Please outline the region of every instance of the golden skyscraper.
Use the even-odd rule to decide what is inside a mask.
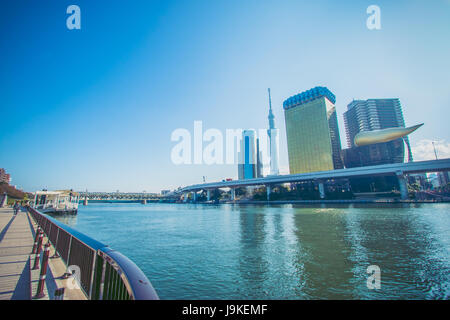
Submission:
[[[326,87],[316,87],[284,100],[283,105],[285,116],[288,151],[290,174],[331,170],[343,168],[341,153],[341,147],[337,122],[337,118],[335,106],[335,96]]]

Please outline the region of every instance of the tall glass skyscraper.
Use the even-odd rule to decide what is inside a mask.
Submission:
[[[345,127],[349,149],[345,149],[343,153],[346,167],[350,167],[385,164],[390,163],[399,163],[404,161],[404,141],[408,149],[408,160],[412,162],[412,156],[408,137],[400,138],[389,142],[381,143],[359,147],[355,146],[354,141],[355,135],[362,131],[371,131],[396,127],[405,127],[404,119],[401,105],[398,98],[380,99],[354,100],[347,106],[347,110],[344,114]]]
[[[343,164],[341,156],[341,148],[335,104],[335,95],[325,87],[316,87],[291,97],[284,101],[283,106],[285,114],[286,129],[290,174],[310,172],[330,170],[343,168]]]
[[[238,179],[250,179],[257,178],[262,176],[262,169],[261,154],[259,146],[259,140],[256,136],[256,132],[253,130],[244,130],[242,134],[242,140],[240,144],[239,160],[238,167]]]

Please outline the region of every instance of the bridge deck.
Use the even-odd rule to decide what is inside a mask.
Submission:
[[[176,191],[179,193],[221,188],[232,188],[248,186],[267,185],[271,185],[304,181],[313,180],[322,180],[358,177],[377,176],[412,174],[442,171],[450,171],[450,158],[445,159],[431,160],[402,163],[387,164],[381,165],[350,168],[295,174],[268,176],[261,178],[245,179],[217,182],[198,184],[185,187]]]

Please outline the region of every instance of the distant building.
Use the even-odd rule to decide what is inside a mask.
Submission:
[[[440,186],[440,182],[437,174],[435,173],[428,173],[428,180],[430,184],[431,184],[433,188],[439,188]]]
[[[259,140],[256,136],[256,132],[253,130],[244,130],[242,134],[242,140],[240,144],[239,160],[238,167],[238,179],[251,179],[255,178],[262,177],[262,159],[261,152],[259,146]]]
[[[427,174],[425,173],[419,173],[415,174],[409,174],[407,177],[408,183],[411,184],[417,183],[419,186],[421,190],[426,189],[428,189],[430,184],[428,181]]]
[[[450,178],[449,171],[445,171],[443,172],[438,172],[437,176],[438,178],[439,184],[442,188],[443,187],[447,186],[450,182]]]
[[[263,177],[263,169],[262,156],[262,152],[260,148],[259,138],[256,138],[256,156],[257,160],[256,167],[256,177],[259,178]]]
[[[284,101],[283,105],[285,116],[289,165],[290,174],[330,170],[344,168],[341,156],[341,148],[335,104],[335,95],[325,87],[316,87],[291,97]]]
[[[347,141],[349,148],[343,150],[344,163],[346,167],[353,167],[377,165],[393,163],[401,163],[404,161],[405,149],[405,143],[408,150],[408,160],[412,162],[412,155],[410,148],[409,140],[407,136],[392,141],[362,146],[355,146],[354,139],[359,132],[366,131],[372,131],[390,128],[401,127],[405,127],[402,109],[400,102],[398,98],[392,99],[380,99],[354,100],[347,106],[347,110],[344,114],[344,118]]]
[[[165,195],[170,193],[172,191],[168,190],[161,190],[161,195]]]
[[[0,168],[0,183],[4,183],[8,184],[12,181],[11,180],[10,174],[7,174],[4,168]]]
[[[275,118],[272,112],[271,99],[270,92],[270,88],[268,89],[269,97],[269,113],[268,117],[269,123],[269,129],[267,130],[269,141],[270,166],[269,175],[279,175],[279,145],[278,147],[279,141],[279,129],[275,128],[275,123],[274,118]]]

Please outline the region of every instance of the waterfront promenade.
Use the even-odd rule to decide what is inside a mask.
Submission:
[[[26,212],[19,212],[15,217],[12,208],[0,208],[0,296],[0,300],[7,300],[16,299],[23,300],[30,299],[30,285],[29,260],[29,256],[32,250],[34,240],[33,235],[32,226]]]
[[[12,208],[0,208],[0,300],[31,300],[36,292],[39,277],[40,269],[35,270],[31,270],[35,255],[31,254],[33,246],[35,233],[37,228],[36,224],[31,217],[26,211],[20,211],[15,217]],[[63,261],[59,258],[49,260],[46,283],[44,290],[45,296],[42,300],[54,299],[55,290],[62,287],[67,288],[71,279],[62,279],[61,276],[65,273],[66,269]],[[86,298],[80,289],[75,288],[70,290],[65,290],[64,300],[85,300]],[[50,257],[55,253],[54,248],[50,247]],[[44,236],[43,244],[47,243],[48,239]]]

